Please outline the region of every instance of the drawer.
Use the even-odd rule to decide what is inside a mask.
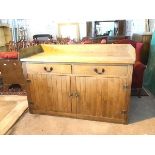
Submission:
[[[108,76],[126,76],[128,72],[128,67],[126,66],[121,66],[105,65],[100,65],[102,66],[96,65],[98,66],[94,65],[73,65],[72,69],[72,73],[74,74],[83,75],[93,75]]]
[[[30,74],[37,73],[39,74],[50,73],[67,74],[70,74],[71,72],[71,65],[56,64],[46,63],[44,64],[26,64],[27,72],[28,73],[32,73]]]

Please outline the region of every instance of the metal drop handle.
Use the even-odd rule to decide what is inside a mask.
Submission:
[[[48,71],[47,67],[44,67],[44,70],[47,72],[51,72],[53,69],[51,66]]]
[[[105,71],[103,67],[100,73],[97,68],[94,68],[94,72],[96,72],[98,74],[103,74]]]

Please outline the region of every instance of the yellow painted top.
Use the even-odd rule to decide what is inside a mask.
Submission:
[[[34,55],[26,58],[22,58],[21,61],[32,62],[44,62],[63,63],[120,63],[133,64],[135,61],[135,49],[131,46],[133,45],[123,44],[83,44],[63,45],[51,45],[43,44],[41,45],[42,47],[44,52],[37,54]]]

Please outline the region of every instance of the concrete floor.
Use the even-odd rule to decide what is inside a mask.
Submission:
[[[107,135],[128,134],[155,134],[155,97],[151,95],[152,96],[143,96],[142,98],[134,97],[131,98],[131,102],[129,116],[129,124],[127,125],[111,123],[93,121],[77,119],[68,118],[43,115],[29,114],[27,111],[21,118],[13,127],[7,134],[18,135],[24,134],[28,135],[37,134],[41,135],[48,134],[46,135],[53,134],[51,135],[64,134],[96,134],[109,134]]]

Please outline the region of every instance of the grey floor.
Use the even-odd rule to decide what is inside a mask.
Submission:
[[[24,134],[29,135],[36,134],[40,135],[49,134],[53,135],[66,134],[86,134],[93,135],[91,134],[115,135],[119,134],[123,135],[132,134],[138,134],[142,135],[149,134],[155,134],[155,98],[152,94],[151,96],[144,96],[140,98],[136,97],[136,96],[131,98],[130,108],[129,115],[129,124],[127,125],[111,123],[94,121],[85,120],[60,117],[41,115],[29,114],[27,111],[11,129],[8,133],[8,134],[19,135]]]

